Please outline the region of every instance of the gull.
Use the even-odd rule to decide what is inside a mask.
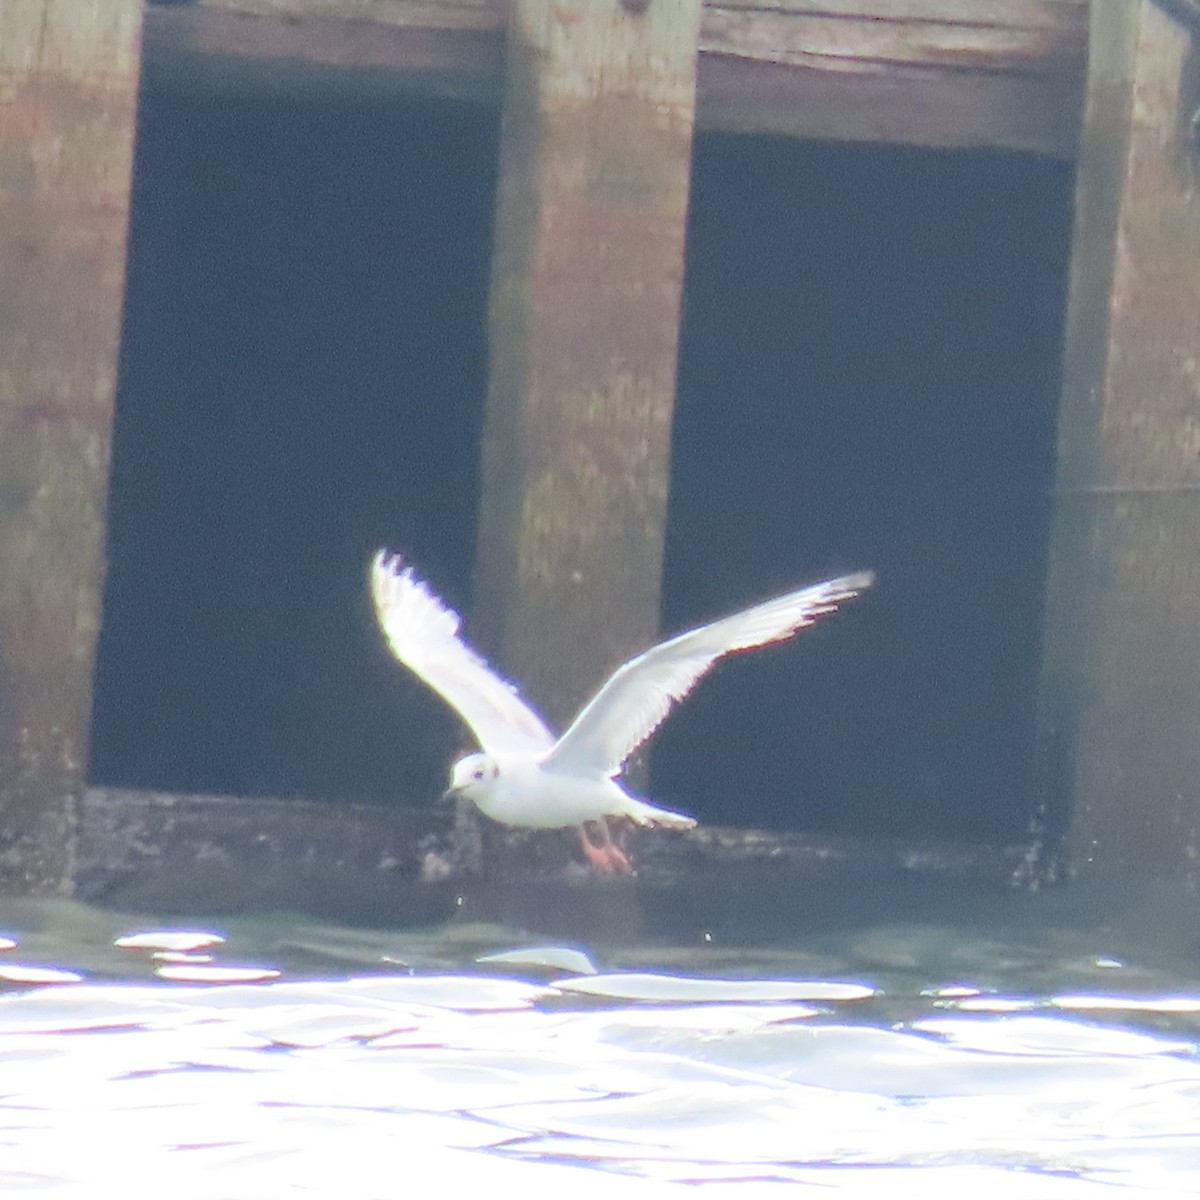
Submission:
[[[459,636],[460,618],[397,555],[381,549],[371,563],[370,584],[378,621],[393,654],[455,709],[482,748],[454,762],[447,796],[466,796],[489,818],[506,825],[542,829],[578,826],[584,854],[599,872],[633,874],[631,861],[612,838],[608,818],[625,818],[637,825],[689,830],[696,825],[694,818],[653,805],[628,793],[618,781],[628,759],[652,735],[673,708],[724,655],[788,638],[871,585],[874,576],[869,571],[842,576],[795,591],[678,635],[643,652],[617,669],[558,738],[511,684],[501,677]]]

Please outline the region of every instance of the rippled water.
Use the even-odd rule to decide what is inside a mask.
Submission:
[[[229,919],[218,926],[159,922],[62,903],[0,907],[0,928],[13,940],[0,959],[0,1189],[4,1195],[210,1198],[216,1200],[309,1196],[366,1199],[422,1191],[594,1195],[783,1196],[803,1186],[814,1194],[1045,1197],[1194,1194],[1200,1184],[1200,988],[1186,954],[1165,959],[1126,937],[1050,929],[986,935],[946,925],[892,922],[766,945],[548,944],[512,928],[457,921],[432,930],[360,931],[282,916]]]

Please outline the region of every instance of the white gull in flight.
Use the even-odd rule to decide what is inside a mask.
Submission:
[[[628,758],[652,735],[672,708],[723,655],[787,638],[869,586],[872,573],[856,573],[815,584],[681,634],[643,652],[616,670],[558,739],[536,713],[459,635],[460,618],[396,555],[380,550],[371,564],[370,583],[379,623],[395,656],[454,708],[478,741],[482,751],[464,756],[451,769],[450,792],[470,799],[485,815],[503,824],[535,828],[579,827],[583,852],[600,872],[631,874],[630,860],[612,838],[606,819],[624,817],[638,825],[685,829],[695,826],[693,818],[649,804],[627,793],[617,780]]]

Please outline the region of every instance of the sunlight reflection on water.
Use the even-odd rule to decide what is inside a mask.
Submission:
[[[1076,967],[1043,994],[1016,984],[990,992],[955,965],[954,977],[931,978],[925,966],[868,968],[875,931],[849,946],[836,976],[813,977],[811,952],[731,955],[715,963],[664,949],[606,956],[527,942],[498,927],[395,935],[275,923],[200,935],[186,930],[104,930],[106,918],[74,907],[75,933],[14,933],[5,965],[89,975],[88,981],[8,988],[0,1007],[0,1189],[41,1197],[160,1196],[255,1200],[289,1196],[394,1197],[409,1186],[545,1193],[568,1186],[574,1195],[660,1195],[745,1196],[807,1185],[816,1194],[875,1196],[918,1189],[924,1197],[1188,1195],[1200,1176],[1200,992],[1151,969],[1118,970],[1071,949]],[[164,981],[155,954],[202,947],[214,957],[204,983]],[[283,972],[275,982],[217,982],[228,961],[235,973]],[[329,970],[330,959],[350,963],[353,974]]]

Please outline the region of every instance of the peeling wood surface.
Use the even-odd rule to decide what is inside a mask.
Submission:
[[[290,21],[314,19],[331,19],[374,26],[452,31],[471,30],[504,33],[508,19],[509,0],[199,0],[199,7],[217,12]],[[175,7],[167,4],[167,12]]]
[[[1051,74],[1078,68],[1081,6],[1063,2],[1036,7],[1057,20],[1036,21],[1034,6],[914,3],[890,5],[878,0],[871,4],[800,3],[767,5],[711,4],[705,7],[701,48],[707,53],[736,56],[762,62],[780,62],[826,70],[875,71],[902,68],[981,70],[1019,74]]]
[[[123,283],[138,63],[141,0],[20,0],[0,5],[0,387],[0,759],[0,892],[51,893],[67,887],[72,858],[73,808],[86,764],[93,656],[100,615],[105,498]]]
[[[1200,98],[1200,67],[1188,33],[1151,0],[1096,0],[1090,81],[1079,170],[1046,617],[1039,756],[1041,787],[1053,830],[1066,837],[1070,864],[1082,876],[1195,874],[1200,858],[1200,268],[1200,151],[1193,120]]]
[[[1087,0],[745,0],[707,0],[702,10],[697,121],[702,128],[941,146],[992,145],[1069,157],[1074,154],[1086,56]],[[397,87],[496,102],[500,97],[509,0],[202,0],[190,6],[151,7],[147,13],[147,76],[155,87],[296,87],[296,70],[349,71],[341,86]],[[264,64],[274,64],[275,75],[264,80]]]

